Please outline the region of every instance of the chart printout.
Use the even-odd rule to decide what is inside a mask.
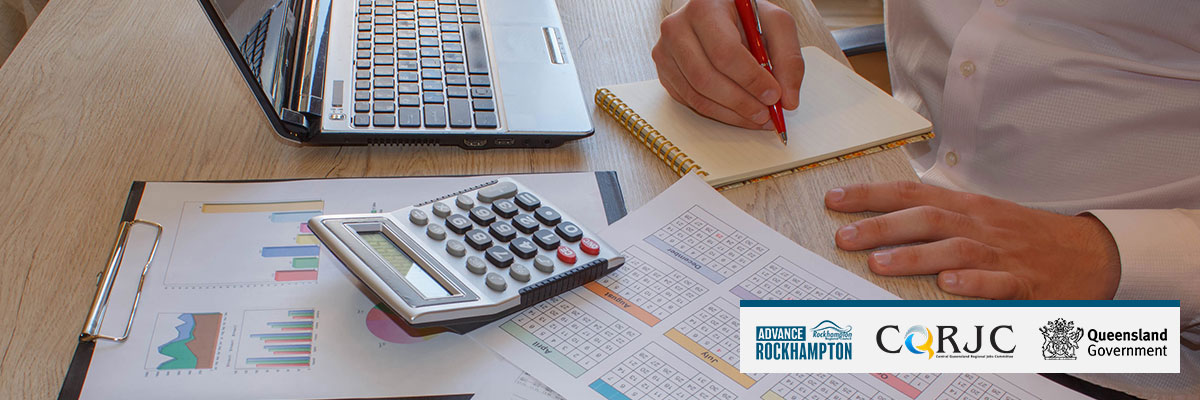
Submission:
[[[476,398],[511,399],[515,389],[526,399],[544,398],[532,378],[468,337],[448,332],[410,330],[396,322],[400,318],[366,294],[356,279],[321,245],[306,224],[310,217],[323,213],[362,213],[394,210],[488,181],[486,177],[454,178],[351,179],[247,183],[147,183],[136,216],[163,224],[163,235],[148,274],[129,339],[123,343],[98,341],[80,398],[340,398],[477,393]],[[579,219],[579,223],[600,227],[606,225],[599,189],[592,173],[514,176]],[[111,334],[123,329],[141,268],[153,239],[153,230],[139,227],[132,231],[118,280],[105,315],[104,332]],[[563,363],[595,367],[595,349],[581,345],[575,337]],[[582,322],[599,321],[610,326],[618,318],[596,319],[593,306],[577,299],[571,301],[589,306],[589,314],[571,313]],[[609,333],[605,349],[640,332],[631,329]]]
[[[542,329],[536,339],[513,329],[485,329],[471,335],[567,398],[621,400],[688,398],[787,400],[814,398],[933,400],[947,398],[1048,399],[1081,398],[1080,395],[1036,375],[940,374],[907,374],[902,371],[873,374],[745,374],[739,371],[737,303],[743,299],[896,299],[894,295],[808,251],[743,212],[694,175],[689,175],[641,208],[601,232],[602,239],[622,250],[628,261],[620,270],[562,296],[559,304],[570,303],[570,310],[549,318],[538,306],[491,326],[524,325],[541,318],[541,327],[553,322],[556,330]],[[568,342],[576,337],[593,338],[603,351],[593,351],[579,362],[552,343]],[[614,321],[610,323],[579,324],[571,321]],[[621,339],[613,339],[615,326]]]

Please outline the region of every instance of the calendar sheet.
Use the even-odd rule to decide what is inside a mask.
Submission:
[[[938,374],[909,374],[898,371],[874,374],[746,374],[739,371],[737,302],[742,299],[896,299],[894,295],[808,251],[738,209],[695,175],[688,175],[649,203],[601,233],[603,239],[623,252],[627,262],[620,270],[557,298],[535,306],[474,334],[475,338],[538,378],[568,399],[669,399],[673,398],[758,399],[768,400],[820,398],[917,400],[950,398],[1039,399],[1084,398],[1078,394],[1036,375]]]

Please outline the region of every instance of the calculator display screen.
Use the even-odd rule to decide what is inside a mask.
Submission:
[[[452,295],[449,291],[430,275],[424,268],[417,264],[389,238],[383,232],[375,231],[373,232],[358,232],[363,241],[369,246],[402,277],[425,298],[435,298],[448,297]]]

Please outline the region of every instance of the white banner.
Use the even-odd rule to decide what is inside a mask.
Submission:
[[[1179,301],[1116,301],[1036,300],[1029,301],[821,300],[745,300],[741,302],[740,347],[742,373],[871,373],[885,371],[949,373],[1179,373]]]

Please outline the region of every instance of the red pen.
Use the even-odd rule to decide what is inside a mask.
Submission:
[[[773,72],[765,45],[765,39],[762,33],[759,20],[756,0],[736,0],[734,1],[751,53],[760,65],[773,75]],[[779,102],[769,107],[772,121],[783,144],[787,144],[786,128],[783,116],[782,107]]]

